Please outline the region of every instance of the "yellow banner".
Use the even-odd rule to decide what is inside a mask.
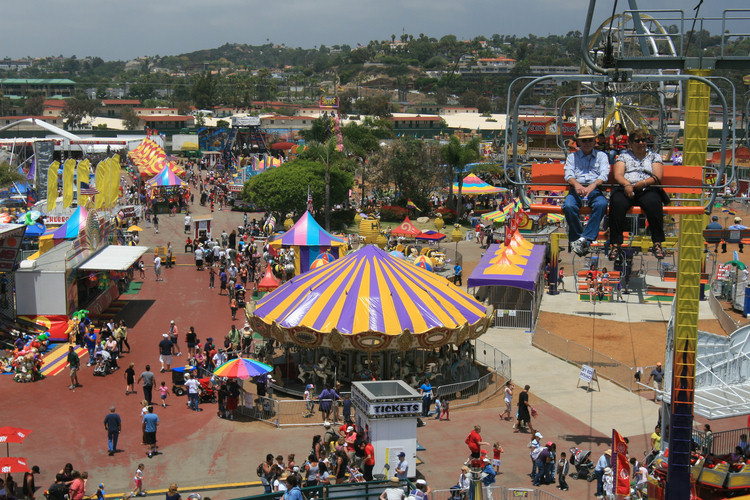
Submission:
[[[65,161],[63,169],[63,197],[62,204],[63,208],[67,208],[72,204],[73,196],[73,187],[76,163],[76,159],[69,159]]]
[[[90,196],[85,195],[81,195],[80,188],[81,190],[81,183],[90,184],[90,162],[88,159],[84,159],[84,160],[78,163],[77,170],[78,192],[78,206],[86,206]]]
[[[116,154],[111,158],[110,163],[110,207],[114,207],[117,203],[119,196],[121,168],[119,155]]]
[[[58,161],[54,161],[50,166],[48,171],[47,190],[47,212],[53,211],[55,209],[58,190],[58,171],[60,165]]]
[[[96,209],[100,209],[105,205],[106,191],[106,183],[108,168],[108,159],[98,162],[95,172],[95,178],[96,188],[99,192],[99,194],[95,196],[94,202],[94,206]]]

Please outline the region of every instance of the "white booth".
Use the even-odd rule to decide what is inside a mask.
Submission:
[[[389,381],[375,381],[353,382],[351,396],[355,411],[357,428],[368,436],[373,446],[375,453],[374,475],[382,474],[386,477],[392,477],[395,473],[399,452],[404,452],[409,465],[408,478],[414,478],[416,473],[417,420],[421,416],[422,398],[417,391],[401,380],[391,380]]]

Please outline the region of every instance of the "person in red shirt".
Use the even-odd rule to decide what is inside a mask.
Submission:
[[[467,437],[465,441],[469,448],[470,452],[470,459],[480,459],[481,446],[490,444],[487,442],[483,442],[480,434],[481,430],[481,426],[475,425],[473,430]]]
[[[365,451],[364,467],[363,474],[365,481],[373,481],[373,474],[372,474],[375,463],[374,450],[372,443],[368,441],[365,445],[364,451]]]

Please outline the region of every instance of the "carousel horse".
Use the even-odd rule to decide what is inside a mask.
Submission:
[[[299,374],[297,378],[303,383],[308,383],[306,382],[314,383],[316,377],[320,379],[323,386],[325,386],[329,378],[333,373],[333,367],[331,362],[326,356],[322,356],[317,364],[310,363],[308,364],[302,364],[298,365]]]

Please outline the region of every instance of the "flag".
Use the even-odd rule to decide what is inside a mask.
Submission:
[[[721,210],[723,211],[721,212],[726,213],[733,216],[736,215],[736,212],[733,210],[729,208],[725,208]]]
[[[313,214],[313,200],[309,184],[308,186],[307,206],[307,211]]]
[[[89,196],[93,196],[94,195],[99,194],[99,192],[96,188],[91,186],[87,183],[82,181],[79,185],[79,195]]]
[[[407,206],[411,208],[413,208],[418,211],[421,212],[421,210],[409,199],[407,202]]]
[[[58,190],[58,171],[60,165],[58,161],[54,161],[50,166],[48,172],[47,197],[47,212],[51,212],[55,209]]]
[[[613,471],[614,492],[616,497],[622,496],[624,497],[630,495],[630,466],[627,455],[628,451],[628,447],[621,435],[613,428],[611,464]]]
[[[62,184],[63,192],[62,208],[66,208],[71,205],[73,198],[73,187],[74,173],[76,166],[76,160],[72,159],[69,159],[64,162],[63,171],[63,180]]]
[[[343,87],[340,85],[338,85],[337,88],[338,91],[343,91]]]

